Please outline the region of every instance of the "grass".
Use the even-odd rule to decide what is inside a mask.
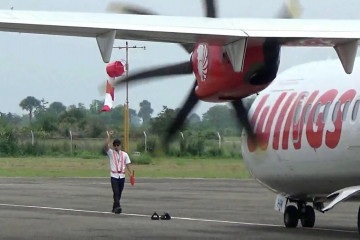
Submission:
[[[0,177],[109,177],[109,165],[107,157],[105,156],[97,159],[89,159],[65,157],[37,157],[9,158],[0,158]],[[236,158],[186,158],[166,157],[152,158],[152,163],[147,165],[133,165],[132,167],[135,171],[135,177],[148,177],[161,178],[165,177],[186,178],[200,177],[201,178],[247,178],[250,176],[246,168],[242,159]]]

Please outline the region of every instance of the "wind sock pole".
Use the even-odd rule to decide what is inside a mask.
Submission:
[[[129,111],[128,88],[128,82],[126,82],[126,102],[124,106],[124,150],[127,152],[129,152]],[[126,77],[128,77],[129,73],[128,52],[129,46],[128,48],[128,43],[126,40],[126,61],[125,65],[126,69]]]
[[[128,82],[126,82],[126,101],[124,105],[124,150],[127,152],[129,152],[129,130],[130,122],[129,107],[129,103],[128,94],[129,96]],[[126,42],[126,46],[124,47],[118,46],[120,47],[115,47],[113,48],[124,49],[125,47],[126,51],[126,61],[125,65],[126,73],[126,77],[128,77],[129,73],[129,51],[130,47],[132,49],[142,48],[140,49],[146,50],[146,47],[144,46],[139,47],[137,46],[133,46],[129,47],[128,44],[128,42]]]

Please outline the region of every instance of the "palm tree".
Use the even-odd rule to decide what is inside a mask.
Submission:
[[[30,125],[32,121],[33,110],[41,106],[41,101],[32,96],[28,96],[20,102],[19,106],[24,110],[29,111],[29,115]]]

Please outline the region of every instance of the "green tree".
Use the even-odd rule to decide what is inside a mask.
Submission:
[[[28,97],[22,100],[19,105],[23,110],[29,111],[29,119],[31,125],[32,119],[33,111],[41,106],[41,102],[39,100],[32,96],[28,96]]]
[[[0,113],[0,119],[4,119],[8,122],[14,125],[18,125],[21,121],[21,120],[20,116],[19,116],[15,114],[13,114],[9,112],[10,113],[4,114],[6,113]]]
[[[101,110],[104,104],[104,101],[98,100],[92,100],[92,102],[89,107],[89,109],[90,113],[95,114],[99,113]]]
[[[43,97],[40,101],[40,105],[39,109],[41,109],[41,111],[45,111],[47,109],[47,105],[48,103]]]
[[[86,119],[86,109],[84,109],[82,105],[79,104],[79,107],[76,107],[76,105],[70,105],[66,111],[61,115],[60,120],[62,126],[66,128],[71,128],[71,130],[75,131],[80,130],[84,130],[86,126],[85,127]],[[66,133],[67,131],[68,133],[68,129],[64,129]]]
[[[129,110],[130,122],[131,126],[138,127],[142,124],[140,124],[141,119],[138,116],[135,110],[130,108]]]
[[[123,124],[124,120],[124,109],[123,105],[119,105],[115,107],[111,109],[112,110],[108,112],[104,112],[100,115],[106,125],[110,125],[112,126],[116,125],[119,126]]]
[[[98,137],[105,131],[104,122],[99,115],[93,115],[86,119],[86,126],[85,131],[87,136],[90,137],[94,138]]]
[[[1,118],[0,121],[0,156],[4,155],[6,156],[13,155],[17,153],[18,153],[18,140],[16,135],[15,130],[4,118]]]
[[[203,114],[203,122],[207,128],[217,131],[223,132],[225,128],[237,128],[237,124],[234,110],[229,108],[227,105],[218,105],[211,107],[207,112]]]
[[[47,132],[53,132],[58,130],[58,125],[59,119],[55,114],[48,111],[44,111],[46,112],[41,112],[36,115],[36,125],[41,129]]]
[[[188,118],[189,124],[197,124],[201,122],[200,116],[198,114],[194,113],[192,113]]]
[[[175,118],[175,110],[171,109],[166,106],[163,106],[163,110],[158,114],[158,116],[152,119],[151,118],[150,124],[152,133],[156,134],[160,136],[164,136],[168,128]]]
[[[47,111],[56,115],[57,116],[59,116],[66,111],[66,106],[65,106],[60,102],[54,102],[50,104],[48,109],[47,110]]]
[[[151,107],[151,103],[149,101],[145,100],[143,100],[139,105],[140,107],[140,111],[139,109],[138,116],[143,119],[143,124],[149,123],[149,122],[151,118],[151,114],[153,113],[153,109]]]

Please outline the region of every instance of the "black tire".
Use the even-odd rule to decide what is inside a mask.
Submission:
[[[305,212],[301,213],[301,224],[303,227],[310,228],[314,227],[315,221],[315,213],[314,208],[308,205],[306,206],[305,207]]]
[[[296,206],[291,205],[286,207],[284,215],[284,223],[287,229],[288,228],[296,228],[298,224],[299,216],[298,210]]]
[[[360,234],[360,208],[359,206],[358,215],[358,222],[357,220],[358,231]]]

